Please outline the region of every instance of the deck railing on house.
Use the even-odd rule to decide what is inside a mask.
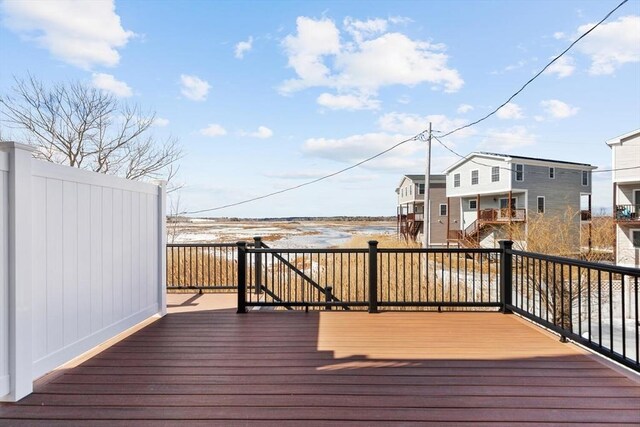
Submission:
[[[626,205],[616,205],[615,210],[615,220],[620,222],[629,221],[636,221],[640,222],[640,205],[624,204]]]
[[[243,243],[238,244],[238,313],[244,313],[248,309],[344,309],[376,311],[387,309],[434,310],[500,310],[505,313],[514,312],[536,323],[625,365],[640,371],[638,296],[639,269],[624,268],[512,250],[511,242],[503,241],[499,249],[397,249],[377,248],[377,242],[370,242],[368,249],[281,249],[250,247]]]

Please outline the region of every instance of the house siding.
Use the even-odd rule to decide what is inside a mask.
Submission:
[[[634,248],[632,240],[632,230],[640,230],[640,225],[632,226],[634,225],[618,225],[616,228],[616,262],[618,265],[625,266],[636,267],[640,266],[640,248]]]
[[[513,186],[528,190],[528,201],[526,206],[529,216],[537,215],[537,198],[541,196],[545,197],[545,216],[550,217],[564,216],[569,209],[575,216],[575,220],[579,226],[580,199],[581,193],[591,193],[591,174],[589,170],[589,185],[582,186],[582,170],[568,169],[555,166],[555,179],[549,178],[549,166],[525,165],[524,181],[520,182],[513,181]]]
[[[435,245],[443,245],[447,243],[447,221],[450,221],[449,230],[459,230],[459,223],[458,219],[460,215],[459,199],[455,198],[451,199],[449,209],[448,216],[440,216],[439,207],[440,204],[447,204],[446,189],[445,183],[439,183],[431,186],[430,193],[430,199],[429,236],[430,244]]]
[[[480,194],[502,192],[507,192],[510,188],[509,170],[508,172],[509,164],[502,159],[480,157],[476,161],[482,165],[469,161],[459,165],[456,169],[449,172],[446,177],[447,193],[450,197],[457,197],[472,194]],[[491,169],[494,165],[500,167],[500,179],[496,182],[491,182]],[[478,169],[479,181],[477,185],[471,185],[471,172]],[[454,174],[460,173],[460,187],[454,187]]]
[[[624,169],[622,170],[617,170],[613,172],[613,182],[640,181],[640,169],[625,169],[628,168],[640,166],[640,132],[631,137],[622,141],[622,145],[616,145],[612,146],[613,150],[613,157],[614,169]]]

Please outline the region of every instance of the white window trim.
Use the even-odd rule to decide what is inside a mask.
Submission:
[[[439,216],[447,216],[448,212],[447,204],[439,204]],[[445,212],[443,215],[442,210],[443,206],[445,210]]]
[[[582,171],[581,176],[581,180],[582,186],[588,187],[590,179],[588,171]],[[584,178],[584,177],[586,173],[587,180],[586,185]]]
[[[479,185],[479,170],[477,169],[473,170],[471,170],[471,179],[470,181],[471,185]],[[473,175],[475,171],[477,174],[477,178],[478,182],[474,184],[473,181]]]
[[[476,210],[477,210],[477,201],[478,200],[472,199],[468,201],[468,207],[471,211],[471,209]],[[476,207],[471,207],[471,203],[476,203]]]
[[[459,188],[461,184],[460,173],[455,173],[453,177],[453,184],[454,188]],[[457,186],[456,184],[457,181]]]
[[[549,167],[549,179],[555,179],[556,177],[556,168],[554,167]],[[551,176],[551,171],[553,171],[553,176]]]
[[[518,196],[512,196],[513,203],[511,207],[512,209],[516,209],[517,208]],[[508,207],[509,198],[507,197],[501,197],[499,198],[498,199],[498,206],[501,206],[501,201],[503,200],[507,201],[507,206],[505,209],[509,208]]]
[[[515,181],[519,182],[523,182],[524,180],[524,164],[516,164],[518,163],[514,164],[514,170],[515,178],[514,176]],[[522,166],[520,167],[522,168],[520,173],[521,175],[521,179],[518,179],[518,166]]]
[[[536,201],[536,212],[539,213],[543,213],[543,215],[546,211],[546,200],[545,196],[537,196]],[[543,201],[543,208],[542,212],[540,212],[539,205],[539,200],[542,199]]]
[[[500,180],[500,167],[498,166],[492,166],[491,169],[491,182],[499,182]],[[493,172],[496,167],[497,169],[497,179],[494,180],[494,174]]]
[[[640,228],[631,228],[629,232],[629,236],[631,243],[631,247],[634,249],[640,249],[640,246],[634,246],[633,237],[634,232],[636,232],[640,233]]]

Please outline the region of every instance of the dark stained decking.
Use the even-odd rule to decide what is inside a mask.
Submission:
[[[17,404],[0,406],[0,425],[92,426],[237,425],[359,425],[472,423],[476,425],[564,423],[580,425],[591,423],[640,425],[640,383],[611,368],[572,344],[564,344],[515,316],[492,313],[418,313],[402,312],[377,314],[334,312],[254,312],[239,316],[229,309],[169,314],[76,367],[61,372],[37,384],[35,392]]]

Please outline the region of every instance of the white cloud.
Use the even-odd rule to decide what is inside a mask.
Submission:
[[[545,110],[547,114],[554,118],[561,119],[570,117],[576,115],[580,109],[577,107],[573,107],[559,100],[552,99],[550,100],[543,100],[540,104]]]
[[[273,136],[273,131],[267,127],[263,126],[259,126],[257,130],[253,132],[247,132],[241,131],[240,134],[242,136],[247,136],[261,139],[265,139],[269,138]]]
[[[589,72],[594,75],[604,75],[613,73],[624,64],[629,63],[640,62],[640,15],[623,16],[616,21],[602,24],[575,46],[581,52],[590,57],[592,62]],[[577,33],[582,34],[594,25],[590,23],[578,27]]]
[[[207,81],[203,80],[196,76],[192,75],[187,75],[183,74],[180,76],[181,86],[181,93],[186,97],[191,100],[198,101],[205,101],[211,86]]]
[[[200,134],[209,137],[216,137],[223,136],[227,134],[227,132],[225,128],[218,124],[210,124],[205,128],[200,130]]]
[[[353,37],[355,41],[359,43],[366,39],[368,39],[378,34],[386,32],[387,28],[387,20],[378,18],[365,21],[356,20],[350,17],[346,17],[343,22],[345,30]]]
[[[123,48],[135,34],[123,28],[120,21],[120,17],[116,14],[114,2],[110,0],[82,1],[61,0],[45,0],[41,1],[3,1],[0,6],[4,14],[3,24],[12,31],[48,50],[55,57],[80,68],[89,69],[96,65],[112,67],[117,65],[120,59],[119,48]]]
[[[484,149],[500,151],[507,151],[522,147],[534,145],[536,142],[536,135],[530,133],[528,129],[523,126],[514,126],[506,129],[489,129],[486,136],[479,145],[479,149]]]
[[[335,110],[345,109],[346,110],[375,110],[380,108],[380,101],[372,98],[365,94],[360,93],[347,95],[335,95],[328,93],[322,93],[317,99],[317,103],[322,106]]]
[[[556,32],[553,34],[553,38],[557,40],[561,40],[565,38],[566,36],[564,32]]]
[[[243,59],[245,53],[251,51],[252,47],[253,39],[254,38],[250,36],[248,40],[239,42],[235,45],[235,57],[238,59]]]
[[[411,39],[405,35],[397,32],[387,32],[389,21],[380,18],[363,21],[346,18],[344,22],[344,30],[342,34],[334,22],[326,18],[317,20],[305,17],[297,17],[297,33],[286,36],[282,44],[288,59],[288,66],[296,72],[296,78],[285,80],[280,87],[281,93],[286,94],[312,87],[323,87],[336,89],[340,97],[358,94],[371,98],[375,97],[381,87],[393,85],[413,86],[424,83],[431,84],[435,88],[450,92],[458,91],[464,83],[457,70],[449,67],[444,45]]]
[[[388,132],[397,132],[406,135],[415,135],[427,129],[430,122],[431,123],[434,134],[445,133],[462,126],[468,122],[463,119],[451,119],[444,115],[432,115],[422,116],[414,114],[391,112],[379,117],[378,124],[381,129]],[[457,140],[465,138],[476,133],[473,128],[465,128],[449,138]]]
[[[509,103],[504,106],[498,110],[496,114],[498,118],[503,119],[520,119],[524,118],[521,107],[514,103]]]
[[[153,122],[153,126],[160,127],[165,127],[169,125],[170,121],[167,119],[166,118],[156,117]]]
[[[354,135],[343,138],[311,138],[306,140],[303,146],[303,152],[315,157],[350,163],[356,162],[389,148],[407,137],[404,135],[375,132],[373,133]],[[423,162],[423,156],[413,156],[418,152],[424,151],[424,143],[420,141],[411,141],[398,147],[388,154],[366,164],[365,167],[372,169],[409,169]]]
[[[92,73],[92,85],[97,88],[107,92],[111,93],[117,97],[123,98],[126,97],[131,97],[133,94],[132,90],[125,82],[117,80],[113,75],[101,73]]]
[[[354,163],[378,153],[425,130],[431,121],[435,130],[446,132],[465,123],[463,119],[450,119],[443,115],[418,116],[420,115],[393,112],[384,115],[379,118],[378,124],[381,131],[364,134],[358,134],[340,138],[308,138],[303,145],[303,152],[310,156],[348,163]],[[363,166],[369,169],[403,172],[423,170],[424,164],[425,142],[418,140],[404,143],[383,156],[367,163]],[[447,159],[439,153],[445,150],[434,142],[434,160],[433,164],[443,168],[450,163],[441,163]],[[446,141],[449,146],[454,146],[456,141],[474,133],[473,129],[465,129]]]
[[[474,108],[474,107],[468,104],[462,104],[457,108],[456,112],[459,114],[464,114],[473,110]]]
[[[545,70],[545,74],[556,74],[558,78],[563,78],[572,75],[575,69],[575,62],[572,56],[568,56],[561,57],[555,62]]]

